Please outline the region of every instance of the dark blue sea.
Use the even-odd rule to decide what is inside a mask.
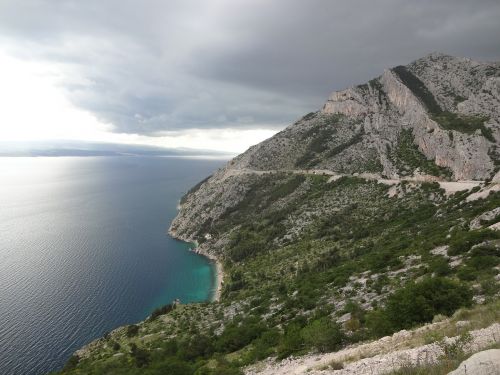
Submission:
[[[174,240],[167,235],[167,229],[176,212],[177,203],[184,192],[222,165],[225,161],[160,157],[146,157],[24,158],[0,158],[0,374],[41,374],[61,368],[74,351],[94,339],[119,326],[143,320],[155,308],[178,298],[183,302],[206,301],[213,292],[214,268],[208,260],[188,250],[190,245]]]

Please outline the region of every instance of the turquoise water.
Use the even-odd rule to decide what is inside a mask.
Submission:
[[[187,250],[191,245],[171,239],[166,233],[171,220],[175,217],[178,200],[185,191],[223,164],[222,160],[204,160],[151,157],[110,157],[62,158],[0,158],[0,374],[39,374],[60,368],[76,349],[118,326],[143,320],[153,309],[179,298],[184,302],[206,301],[213,294],[214,267],[207,259]]]

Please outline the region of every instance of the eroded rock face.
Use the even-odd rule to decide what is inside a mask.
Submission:
[[[269,139],[251,148],[231,161],[195,191],[188,194],[178,216],[172,224],[171,232],[185,239],[194,239],[200,227],[209,233],[210,223],[239,202],[246,193],[251,176],[237,173],[242,170],[263,171],[288,170],[325,170],[343,174],[368,173],[393,179],[415,176],[429,176],[428,180],[499,180],[500,149],[500,63],[485,63],[439,54],[431,54],[406,66],[386,70],[381,76],[361,85],[331,94],[321,110],[307,115]],[[475,128],[442,125],[437,115],[443,114],[451,116],[469,116],[478,121]]]
[[[429,109],[414,88],[406,83],[391,68],[369,83],[332,93],[319,113],[306,116],[272,138],[250,149],[233,162],[232,168],[276,169],[300,167],[328,169],[340,172],[374,172],[393,177],[401,175],[401,166],[394,162],[388,150],[397,148],[401,131],[412,131],[413,143],[424,156],[438,166],[450,170],[454,180],[491,178],[495,173],[496,150],[500,136],[500,63],[484,63],[438,54],[433,54],[403,67],[424,85],[436,107]],[[492,134],[487,138],[480,130],[470,131],[446,129],[435,121],[436,108],[462,115],[485,117],[484,127]],[[412,174],[417,169],[412,165]]]
[[[500,374],[500,349],[490,349],[475,354],[460,364],[460,366],[455,370],[449,373],[448,375],[496,375]]]

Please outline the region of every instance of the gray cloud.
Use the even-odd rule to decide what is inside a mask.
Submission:
[[[259,127],[281,127],[303,114],[320,107],[328,93],[369,79],[381,73],[384,68],[407,62],[434,51],[492,61],[500,58],[500,5],[497,0],[378,0],[307,0],[195,0],[147,1],[117,0],[99,1],[27,0],[21,1],[0,1],[0,46],[23,58],[58,63],[65,67],[64,89],[73,103],[114,124],[117,132],[151,134],[188,128]]]

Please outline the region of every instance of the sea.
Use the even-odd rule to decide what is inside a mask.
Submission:
[[[176,214],[179,199],[188,189],[223,165],[225,160],[193,158],[132,156],[111,157],[0,157],[0,374],[41,374],[60,369],[75,350],[119,326],[143,321],[154,309],[178,298],[182,303],[208,301],[214,293],[215,269],[209,260],[190,251],[191,245],[168,237],[167,228]]]

